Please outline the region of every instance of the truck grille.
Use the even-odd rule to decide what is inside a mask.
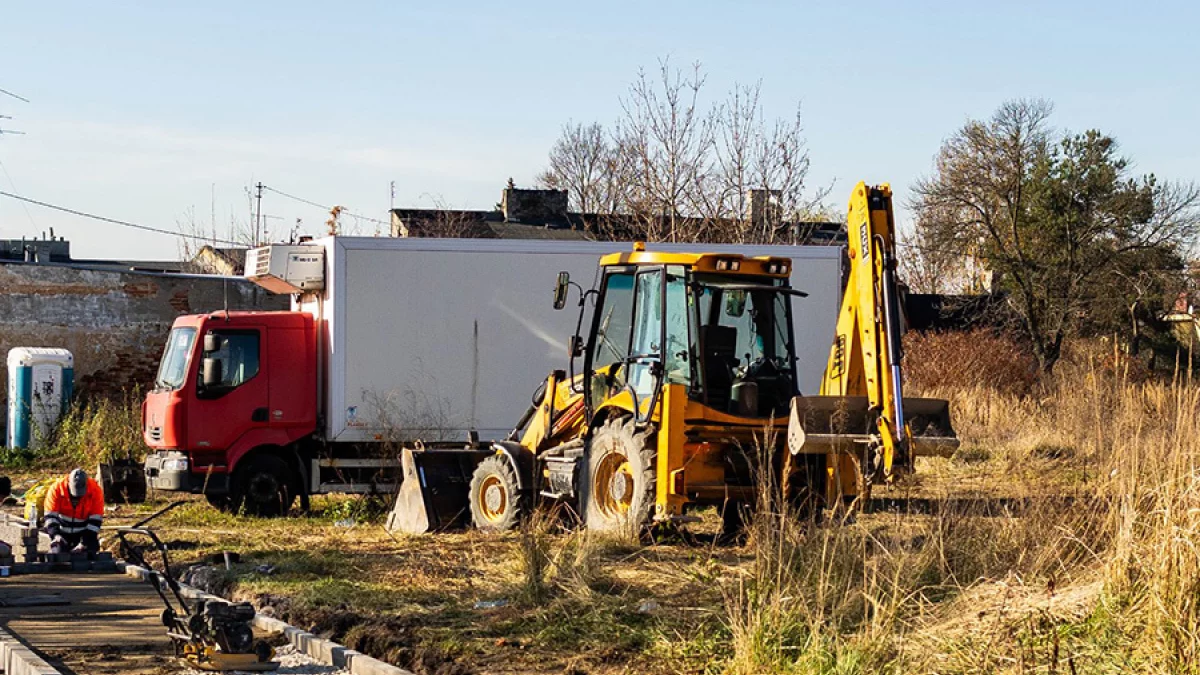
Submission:
[[[162,439],[162,426],[153,426],[148,428],[147,435],[151,441],[156,442],[160,442]]]

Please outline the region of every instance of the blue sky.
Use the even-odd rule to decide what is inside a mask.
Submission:
[[[836,182],[830,201],[839,209],[856,180],[890,181],[903,201],[914,179],[928,172],[940,142],[970,117],[985,117],[1008,97],[1045,97],[1057,104],[1053,124],[1068,129],[1098,128],[1116,136],[1139,170],[1182,181],[1200,179],[1200,135],[1194,131],[1200,96],[1199,4],[1140,2],[875,3],[685,2],[512,2],[6,3],[0,15],[0,87],[29,98],[28,104],[0,95],[0,127],[24,130],[25,136],[0,135],[0,189],[87,211],[173,230],[190,213],[207,225],[215,199],[218,230],[226,231],[231,217],[247,219],[246,187],[258,181],[289,193],[383,219],[394,180],[397,206],[491,207],[510,175],[519,185],[531,184],[562,124],[569,120],[610,122],[620,115],[619,101],[638,70],[668,56],[681,67],[698,60],[708,72],[707,97],[720,98],[736,82],[762,81],[767,113],[785,117],[801,102],[811,152],[813,185]],[[0,199],[0,239],[33,234],[51,227],[71,239],[76,257],[175,258],[179,250],[173,237],[141,233]],[[267,193],[263,210],[276,230],[303,218],[304,229],[320,233],[325,213]]]

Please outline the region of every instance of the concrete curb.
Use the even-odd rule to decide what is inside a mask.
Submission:
[[[412,672],[384,662],[297,628],[277,619],[256,614],[253,624],[258,629],[267,632],[284,634],[291,645],[301,652],[325,664],[348,670],[354,675],[415,675]],[[198,590],[192,587],[181,584],[183,595],[190,599],[205,599],[228,600]],[[124,569],[125,575],[146,581],[150,573],[147,569],[126,563]],[[31,674],[41,675],[40,671],[25,671]],[[51,669],[50,673],[57,673]],[[10,675],[7,671],[3,675]]]
[[[0,671],[6,675],[62,675],[60,671],[51,666],[43,659],[10,634],[7,630],[0,628]]]

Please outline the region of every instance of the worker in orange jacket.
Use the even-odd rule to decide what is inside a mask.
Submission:
[[[102,488],[81,469],[76,468],[52,487],[45,499],[44,531],[52,538],[51,553],[79,552],[96,553],[100,549],[98,536],[104,515],[104,501]]]

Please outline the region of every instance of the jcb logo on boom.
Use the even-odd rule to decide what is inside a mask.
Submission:
[[[863,260],[868,260],[870,257],[870,251],[868,229],[867,224],[865,221],[860,227],[860,244],[862,252],[862,256]]]

